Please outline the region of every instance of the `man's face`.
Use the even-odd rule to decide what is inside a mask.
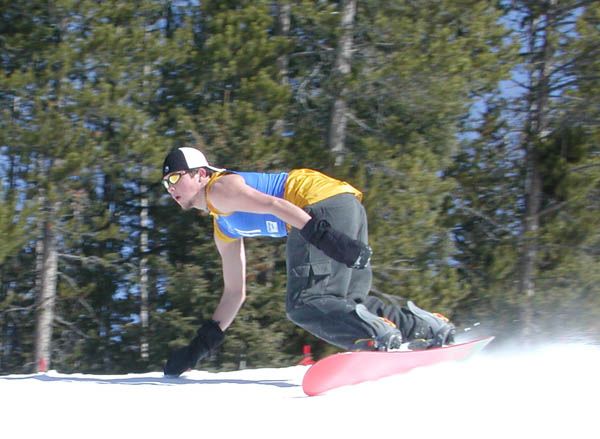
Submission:
[[[194,207],[194,201],[200,188],[197,175],[192,175],[187,171],[179,171],[167,175],[163,179],[163,183],[171,196],[184,210],[188,210]]]

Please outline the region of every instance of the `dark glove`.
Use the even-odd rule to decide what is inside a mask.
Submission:
[[[322,219],[313,218],[300,230],[300,234],[310,243],[322,251],[328,256],[339,262],[341,262],[351,268],[363,269],[367,266],[372,255],[372,250],[368,245],[357,240],[351,238],[347,235],[332,228],[329,221]]]
[[[178,376],[187,370],[194,368],[197,362],[207,356],[221,345],[224,338],[224,334],[217,322],[211,320],[206,322],[198,329],[197,334],[187,347],[185,346],[174,351],[170,354],[164,369],[164,374],[168,376]]]

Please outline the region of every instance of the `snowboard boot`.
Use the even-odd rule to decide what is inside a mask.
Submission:
[[[450,344],[454,343],[455,327],[443,315],[428,312],[418,307],[411,301],[407,301],[401,297],[378,293],[369,296],[364,300],[364,304],[370,312],[378,316],[387,318],[393,322],[402,334],[403,339],[409,350],[418,350]]]
[[[415,340],[426,340],[430,347],[439,347],[454,343],[455,327],[445,316],[437,313],[431,313],[424,310],[415,305],[412,301],[408,301],[406,309],[414,316],[414,325],[410,334],[406,339]]]
[[[356,350],[368,350],[391,351],[400,350],[402,346],[403,340],[402,334],[393,322],[383,317],[380,317],[372,313],[362,304],[358,304],[355,309],[356,313],[361,320],[369,325],[375,333],[372,338],[357,340],[355,343]]]

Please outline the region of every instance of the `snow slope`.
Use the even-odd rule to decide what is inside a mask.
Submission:
[[[214,373],[199,371],[188,372],[181,379],[166,379],[159,373],[116,375],[63,374],[53,371],[44,374],[0,376],[0,438],[243,438],[284,438],[331,437],[326,433],[333,433],[333,439],[372,438],[599,438],[600,396],[600,346],[574,345],[550,346],[526,353],[482,354],[466,362],[442,364],[415,370],[406,374],[337,390],[319,397],[305,397],[300,385],[307,366]]]

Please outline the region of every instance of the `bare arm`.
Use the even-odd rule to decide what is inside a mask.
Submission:
[[[237,314],[246,297],[246,288],[245,284],[246,270],[246,266],[244,244],[242,238],[232,242],[224,242],[215,236],[215,240],[217,248],[221,256],[224,282],[224,290],[220,302],[215,310],[212,318],[219,323],[220,328],[224,331],[229,327]]]
[[[212,187],[209,194],[209,198],[212,204],[221,212],[228,213],[239,211],[258,213],[265,213],[274,215],[295,228],[300,229],[311,219],[310,215],[302,209],[286,200],[265,194],[247,185],[241,176],[234,174],[222,176]]]
[[[311,219],[310,215],[300,208],[285,200],[262,193],[246,185],[242,177],[233,173],[222,177],[210,188],[209,198],[212,205],[221,212],[226,213],[241,211],[256,213],[266,213],[274,215],[294,227],[300,229]],[[223,295],[213,315],[213,320],[217,321],[223,331],[230,326],[245,299],[246,293],[245,279],[246,275],[246,266],[244,246],[242,238],[232,242],[224,242],[215,236],[216,245],[222,260],[224,283]]]

